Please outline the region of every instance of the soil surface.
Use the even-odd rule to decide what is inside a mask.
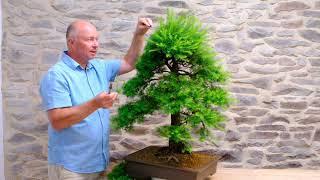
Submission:
[[[203,167],[209,163],[211,161],[220,157],[216,156],[195,152],[188,154],[173,153],[169,151],[168,147],[163,147],[151,146],[144,149],[130,155],[129,159],[134,159],[140,161],[146,162],[146,163],[170,166],[181,168],[185,168],[196,169]]]

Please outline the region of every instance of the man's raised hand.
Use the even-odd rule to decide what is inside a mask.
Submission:
[[[152,20],[149,18],[144,18],[142,17],[138,19],[138,21],[135,34],[139,35],[143,35],[147,33],[146,32],[153,26]]]

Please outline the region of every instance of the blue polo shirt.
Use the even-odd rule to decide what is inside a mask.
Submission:
[[[99,172],[105,170],[108,164],[109,154],[109,110],[101,108],[91,114],[82,121],[68,128],[58,131],[54,130],[49,122],[48,129],[48,160],[49,164],[60,165],[71,171],[79,173],[90,173]],[[108,91],[109,82],[113,81],[120,68],[121,60],[103,60],[93,59],[89,61],[86,69],[83,68],[75,61],[64,52],[61,57],[60,61],[50,68],[42,80],[40,86],[40,93],[42,97],[43,105],[46,111],[51,109],[58,108],[76,106],[81,104],[90,100],[103,91]]]

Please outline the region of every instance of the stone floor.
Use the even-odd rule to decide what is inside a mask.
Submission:
[[[278,170],[272,169],[218,169],[216,174],[209,178],[208,180],[320,180],[320,170],[313,170],[291,169],[276,169]]]

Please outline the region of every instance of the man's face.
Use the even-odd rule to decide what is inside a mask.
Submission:
[[[89,24],[82,24],[76,29],[78,30],[74,38],[72,39],[71,46],[73,53],[80,59],[84,61],[88,61],[96,56],[97,51],[99,46],[98,39],[98,32],[97,32],[95,27]]]

